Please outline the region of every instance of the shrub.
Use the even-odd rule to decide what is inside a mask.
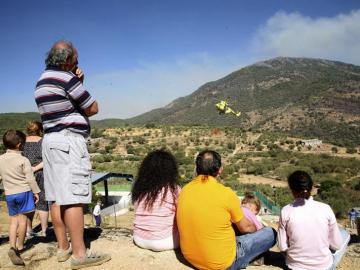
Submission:
[[[151,128],[155,128],[156,127],[155,123],[149,123],[145,124],[145,127],[149,129]]]
[[[264,147],[264,146],[260,144],[256,146],[256,150],[258,151],[262,151]]]
[[[110,145],[105,146],[105,149],[106,153],[111,153],[114,148],[114,146],[110,144]]]
[[[112,156],[110,155],[104,155],[104,162],[111,162],[112,160]]]
[[[115,145],[118,141],[118,137],[110,137],[111,144]]]
[[[232,142],[228,142],[227,144],[227,148],[230,150],[234,150],[236,147],[236,143]]]
[[[6,149],[4,145],[2,144],[0,144],[0,154],[1,154],[5,153]]]
[[[98,138],[103,136],[103,132],[105,131],[100,129],[94,128],[91,133],[91,138]]]
[[[145,144],[146,143],[146,139],[144,137],[140,136],[137,136],[133,138],[133,142],[136,143],[141,144]]]
[[[91,153],[96,153],[97,152],[97,148],[91,145],[89,146],[88,147],[88,152]]]
[[[102,163],[104,162],[104,159],[102,155],[95,155],[97,156],[93,156],[91,159],[93,162]]]
[[[331,180],[326,180],[322,182],[320,187],[318,191],[319,194],[326,193],[324,192],[329,192],[331,189],[341,187],[341,184],[338,182]]]
[[[351,147],[350,148],[346,148],[346,153],[351,154],[353,154],[357,152],[355,148]]]
[[[241,188],[241,184],[239,182],[237,178],[237,176],[233,175],[231,176],[229,176],[224,179],[224,185],[231,188],[231,189],[235,190],[235,191],[240,189]]]
[[[194,161],[190,158],[186,157],[185,152],[181,151],[176,151],[174,155],[179,165],[181,165],[192,164],[193,162]]]
[[[359,191],[360,191],[360,180],[358,183],[354,185],[354,190]]]
[[[129,144],[126,145],[127,154],[135,154],[135,150],[133,146]]]

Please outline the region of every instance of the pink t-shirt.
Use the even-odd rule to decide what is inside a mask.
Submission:
[[[278,244],[281,251],[286,251],[286,262],[289,267],[294,270],[307,269],[312,269],[317,270],[326,269],[332,265],[333,259],[330,248],[336,250],[340,248],[342,243],[342,239],[335,216],[329,205],[315,201],[310,197],[308,200],[296,199],[293,203],[286,206],[282,209],[279,223],[278,238]]]
[[[172,193],[169,189],[163,201],[162,200],[163,195],[165,191],[165,188],[161,191],[155,201],[151,210],[145,209],[144,206],[144,199],[134,205],[135,207],[134,231],[134,235],[144,239],[153,240],[157,240],[164,239],[172,235],[177,234],[178,230],[177,228],[175,216],[177,204],[177,200],[181,189],[182,188],[178,187],[175,196],[175,200],[174,200]]]
[[[243,211],[245,216],[249,221],[255,225],[257,231],[258,230],[259,230],[263,228],[263,225],[257,220],[256,216],[250,209],[245,206],[242,205],[241,207]]]

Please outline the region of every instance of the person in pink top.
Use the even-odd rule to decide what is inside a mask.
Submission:
[[[310,196],[313,184],[311,177],[306,172],[300,171],[296,171],[288,177],[288,183],[295,200],[290,204],[282,208],[279,222],[278,237],[278,244],[281,251],[286,253],[286,263],[289,268],[293,270],[326,270],[335,269],[345,252],[350,238],[349,234],[344,230],[339,229],[334,213],[329,205],[316,201]]]
[[[149,153],[142,162],[138,171],[138,175],[132,189],[132,199],[135,209],[134,230],[133,237],[134,243],[139,247],[156,251],[170,250],[179,247],[179,236],[175,217],[177,201],[180,191],[180,187],[178,183],[179,176],[177,163],[174,157],[171,153],[164,150],[156,150]]]
[[[255,225],[257,231],[264,227],[260,221],[257,218],[258,213],[260,212],[261,206],[260,200],[253,194],[249,192],[246,192],[244,197],[241,202],[241,207],[243,211],[245,216],[249,221]]]

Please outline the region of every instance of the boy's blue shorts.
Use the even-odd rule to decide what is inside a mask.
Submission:
[[[32,191],[28,191],[26,192],[18,193],[5,196],[8,209],[9,216],[14,216],[20,213],[26,213],[34,211],[35,209],[34,199]]]

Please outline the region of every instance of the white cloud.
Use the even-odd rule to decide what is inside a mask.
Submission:
[[[153,63],[140,63],[136,68],[130,69],[112,71],[87,78],[86,84],[99,103],[100,111],[97,119],[108,118],[128,118],[148,111],[152,109],[162,107],[169,103],[176,98],[190,94],[203,84],[212,80],[216,80],[239,68],[239,64],[234,60],[214,58],[203,52],[202,54],[190,55],[172,61]]]
[[[298,13],[292,13],[278,12],[267,21],[257,32],[254,39],[254,53],[263,58],[278,56],[285,56],[308,57],[333,59],[360,65],[360,9],[346,14],[341,14],[334,17],[326,18],[312,18],[304,16]]]

